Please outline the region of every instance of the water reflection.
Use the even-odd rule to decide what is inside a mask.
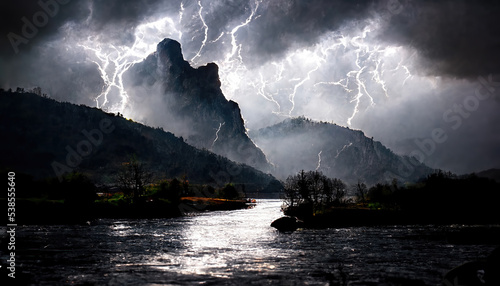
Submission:
[[[276,254],[262,246],[270,244],[275,239],[277,232],[269,226],[272,221],[281,215],[278,206],[281,202],[277,201],[268,201],[264,204],[260,203],[254,208],[246,210],[215,212],[196,215],[185,221],[185,225],[181,228],[180,233],[184,243],[183,247],[174,252],[160,254],[156,261],[175,261],[175,265],[180,265],[179,272],[183,274],[193,274],[210,275],[218,277],[231,277],[235,271],[241,270],[250,271],[262,271],[262,269],[273,269],[277,267],[269,262],[269,257],[276,257]],[[165,269],[165,266],[157,265],[157,269]]]
[[[482,227],[469,228],[465,226],[431,226],[352,228],[316,230],[305,229],[288,234],[279,233],[268,225],[280,215],[280,201],[261,201],[254,209],[225,212],[210,212],[197,215],[172,219],[140,220],[101,220],[90,226],[26,226],[18,227],[16,261],[20,261],[17,274],[25,279],[21,284],[42,285],[91,284],[108,285],[155,284],[201,284],[232,285],[258,284],[317,285],[351,283],[391,284],[387,282],[392,279],[417,280],[429,285],[439,284],[445,272],[462,263],[487,256],[496,245],[473,242],[466,244],[452,243],[445,234],[466,230],[475,233]],[[0,260],[7,260],[4,240]]]

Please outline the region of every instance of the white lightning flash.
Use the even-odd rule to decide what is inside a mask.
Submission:
[[[112,112],[123,112],[127,106],[129,98],[123,82],[123,74],[134,64],[142,61],[145,57],[156,49],[156,45],[166,36],[172,37],[176,34],[180,39],[182,36],[182,32],[176,28],[175,22],[169,17],[165,17],[158,20],[139,25],[135,30],[134,36],[135,38],[134,43],[130,46],[123,45],[117,46],[110,43],[100,43],[96,37],[90,37],[78,45],[88,52],[92,62],[96,64],[99,72],[104,84],[102,91],[95,99],[96,105],[99,108],[107,109]],[[115,91],[119,97],[119,102],[109,100],[110,94]],[[161,31],[168,31],[169,34],[162,34]],[[182,13],[178,18],[182,20]]]
[[[320,64],[318,63],[315,68],[314,68],[307,73],[306,77],[297,84],[294,86],[293,91],[289,96],[289,101],[291,102],[292,106],[289,111],[289,115],[290,117],[292,113],[295,108],[295,98],[297,91],[297,89],[301,86],[307,81],[311,79],[311,73],[312,73],[318,70],[320,66]]]
[[[274,99],[274,95],[278,95],[277,94],[267,93],[266,90],[265,90],[269,81],[266,80],[265,81],[261,71],[260,73],[259,71],[260,83],[261,84],[258,90],[258,94],[265,98],[267,100],[276,104],[278,108],[278,114],[281,113],[281,107],[278,102]]]
[[[217,129],[215,134],[215,138],[211,146],[211,148],[212,150],[219,137],[218,136],[219,133],[223,125],[225,125],[225,122],[221,123],[219,123],[219,127]]]
[[[254,6],[246,19],[227,33],[231,38],[231,46],[229,51],[221,62],[218,61],[222,88],[226,97],[231,98],[240,87],[245,78],[245,74],[248,70],[244,63],[243,58],[241,54],[242,44],[238,44],[236,37],[237,32],[242,28],[249,25],[252,21],[258,17],[256,14],[262,0],[256,0]],[[214,42],[219,40],[222,35],[221,34]]]
[[[318,154],[318,164],[315,170],[318,171],[321,166],[321,157],[322,149]]]
[[[204,32],[204,38],[198,51],[195,56],[191,59],[191,62],[195,63],[195,59],[201,56],[201,53],[206,44],[208,37],[208,27],[204,19],[202,14],[203,6],[201,5],[201,1],[198,1],[199,10],[198,13],[201,23],[202,21]]]
[[[339,151],[337,149],[337,156],[336,154],[335,158],[338,158],[340,154],[348,148],[354,143],[350,142],[349,144],[344,145],[342,149]]]

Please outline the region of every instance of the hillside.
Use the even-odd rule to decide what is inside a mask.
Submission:
[[[302,117],[289,119],[275,125],[250,133],[253,140],[265,153],[267,157],[275,166],[274,175],[282,179],[301,170],[319,170],[329,177],[341,179],[352,184],[360,180],[368,184],[374,184],[378,182],[390,181],[395,178],[402,182],[415,181],[433,171],[432,169],[409,158],[397,155],[377,141],[366,137],[362,131],[355,130],[324,122],[316,122]]]
[[[234,162],[206,150],[200,150],[185,143],[183,139],[157,128],[152,128],[126,119],[119,115],[106,113],[99,109],[59,102],[32,94],[1,91],[0,96],[0,132],[3,138],[0,143],[0,168],[26,173],[37,178],[56,177],[65,172],[76,171],[82,172],[90,176],[92,180],[100,184],[113,184],[119,169],[134,156],[143,163],[159,178],[171,178],[185,176],[194,183],[222,186],[228,183],[244,184],[247,192],[269,192],[278,191],[280,184],[271,176],[246,165]]]
[[[476,175],[479,177],[482,177],[494,180],[495,181],[500,183],[500,169],[489,169],[477,173]]]

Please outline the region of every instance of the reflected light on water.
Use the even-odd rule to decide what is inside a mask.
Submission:
[[[465,262],[488,256],[496,246],[496,240],[487,240],[490,244],[477,241],[477,236],[470,242],[458,240],[459,245],[448,238],[460,239],[460,234],[474,234],[495,235],[500,234],[500,226],[406,226],[356,227],[333,229],[303,229],[290,233],[280,233],[270,226],[271,222],[282,215],[280,211],[281,201],[261,201],[254,209],[223,212],[210,212],[170,219],[102,219],[91,225],[66,225],[24,226],[19,228],[16,237],[22,245],[16,252],[16,260],[22,261],[20,276],[27,277],[28,285],[194,285],[344,285],[345,278],[352,285],[395,285],[390,283],[394,279],[423,282],[415,285],[437,285],[447,271]],[[8,256],[0,254],[0,258],[6,260]]]
[[[281,216],[280,209],[281,202],[277,200],[263,204],[258,203],[255,208],[243,210],[206,213],[194,216],[187,220],[182,232],[184,248],[176,253],[164,253],[155,258],[154,266],[158,269],[170,269],[170,266],[159,265],[161,261],[171,261],[175,265],[180,265],[179,270],[182,274],[205,274],[220,277],[227,277],[240,268],[241,271],[254,271],[271,270],[277,267],[270,261],[283,256],[282,251],[274,251],[262,246],[272,244],[278,234],[270,225],[273,220]]]

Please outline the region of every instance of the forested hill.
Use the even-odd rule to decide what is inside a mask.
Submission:
[[[251,138],[265,153],[267,157],[276,167],[274,175],[282,179],[301,170],[317,170],[332,178],[338,178],[352,184],[361,181],[371,185],[380,182],[389,182],[395,178],[402,182],[412,182],[433,173],[432,169],[418,162],[417,160],[395,154],[379,142],[365,136],[364,132],[324,122],[318,122],[302,117],[287,119],[275,125],[250,133]]]
[[[228,183],[244,184],[247,191],[273,192],[279,190],[280,183],[271,176],[246,165],[234,162],[206,150],[200,150],[185,143],[183,139],[161,129],[149,127],[126,119],[119,114],[110,114],[96,108],[59,102],[33,94],[0,91],[0,132],[2,136],[0,143],[0,168],[26,173],[38,178],[56,177],[65,172],[77,171],[89,175],[96,183],[112,185],[120,169],[133,157],[141,162],[159,178],[171,178],[185,176],[194,183],[222,186]]]

